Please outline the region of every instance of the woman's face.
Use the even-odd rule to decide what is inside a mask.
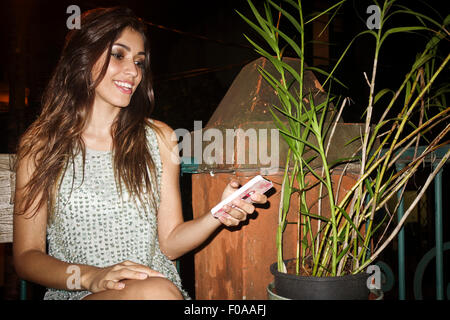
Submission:
[[[95,90],[95,100],[94,105],[99,104],[116,107],[125,107],[129,105],[132,96],[142,79],[142,74],[145,62],[144,43],[141,34],[127,27],[114,43],[111,50],[111,58],[106,73],[104,77]],[[107,49],[95,64],[92,71],[92,78],[95,80],[98,76],[106,59]]]

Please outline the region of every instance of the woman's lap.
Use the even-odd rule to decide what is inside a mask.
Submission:
[[[159,277],[152,277],[142,280],[126,280],[122,281],[126,286],[120,290],[107,290],[85,296],[82,300],[174,300],[183,299],[182,295],[178,288],[168,279]]]

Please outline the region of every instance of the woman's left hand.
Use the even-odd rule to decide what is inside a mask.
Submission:
[[[228,213],[229,217],[222,216],[217,219],[225,225],[228,226],[236,226],[247,219],[247,215],[253,213],[255,209],[253,203],[263,204],[267,202],[267,197],[263,194],[255,193],[250,196],[252,204],[240,199],[236,199],[228,205],[223,206],[224,211]],[[240,187],[238,180],[232,180],[226,187],[222,195],[222,200],[230,195]]]

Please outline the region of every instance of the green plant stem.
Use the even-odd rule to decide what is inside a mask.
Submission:
[[[277,247],[277,264],[279,272],[285,272],[284,262],[283,257],[283,238],[284,226],[287,213],[287,209],[284,203],[285,195],[285,189],[286,183],[289,179],[289,166],[291,155],[291,151],[289,148],[286,159],[286,163],[281,189],[280,195],[279,218],[277,229],[277,235],[276,239]]]

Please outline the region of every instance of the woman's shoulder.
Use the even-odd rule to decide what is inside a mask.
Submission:
[[[174,130],[168,125],[165,123],[159,120],[148,118],[145,119],[145,120],[148,126],[156,131],[158,138],[161,138],[165,140],[169,141],[173,139],[175,134]]]
[[[145,120],[152,124],[149,125],[154,131],[158,141],[159,151],[162,162],[169,166],[172,164],[179,164],[178,153],[178,140],[174,130],[170,126],[163,122],[158,120],[148,118]]]
[[[160,130],[173,132],[173,130],[170,126],[163,122],[159,120],[151,118],[145,118],[145,123],[146,121],[147,125],[155,127],[159,129]]]

